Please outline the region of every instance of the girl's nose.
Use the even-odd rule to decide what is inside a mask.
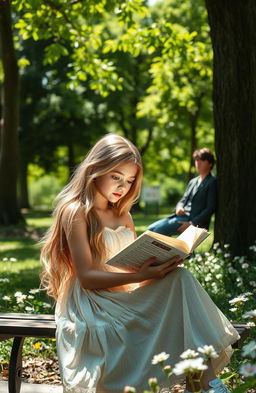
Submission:
[[[118,188],[123,188],[124,186],[124,181],[122,180],[120,180],[118,186]]]

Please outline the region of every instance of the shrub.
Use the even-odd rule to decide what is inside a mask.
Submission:
[[[52,202],[63,186],[54,176],[45,175],[31,184],[29,187],[29,190],[31,206],[34,208],[46,210],[52,207]]]

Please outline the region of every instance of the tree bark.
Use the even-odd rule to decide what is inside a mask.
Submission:
[[[188,176],[188,181],[192,179],[193,175],[192,171],[192,167],[194,166],[193,154],[196,149],[198,148],[197,127],[199,117],[201,109],[202,101],[204,95],[203,91],[200,95],[195,98],[196,103],[197,105],[197,109],[193,112],[189,112],[189,117],[191,129],[191,135],[190,133],[191,138],[191,142],[190,143],[191,147],[190,162],[190,166]]]
[[[256,205],[255,201],[256,189],[256,165],[255,161],[256,135],[256,33],[255,25],[256,15],[256,0],[206,0],[214,55],[213,90],[216,154],[217,160],[218,192],[218,209],[215,222],[215,240],[223,244],[229,244],[232,255],[247,255],[249,246],[256,240]]]
[[[28,184],[28,164],[26,161],[22,160],[20,160],[19,180],[19,207],[23,209],[29,209],[30,207],[29,201]]]
[[[18,208],[17,195],[17,177],[18,155],[18,137],[17,133],[18,121],[18,109],[19,81],[18,68],[13,41],[12,30],[10,0],[0,0],[0,47],[4,73],[4,78],[2,94],[2,105],[3,109],[1,123],[1,139],[0,162],[0,225],[8,225],[18,223],[21,219],[21,215]]]

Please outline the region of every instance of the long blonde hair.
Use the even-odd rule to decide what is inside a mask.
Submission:
[[[121,163],[128,162],[136,163],[138,168],[135,180],[128,193],[113,206],[117,215],[121,216],[129,211],[132,204],[138,199],[140,192],[142,177],[142,166],[140,154],[137,148],[129,141],[125,138],[121,136],[113,134],[108,134],[98,141],[75,171],[70,181],[60,193],[55,200],[56,206],[53,213],[53,223],[42,240],[41,258],[44,268],[41,277],[41,286],[46,289],[49,295],[56,299],[64,288],[69,279],[74,275],[74,271],[67,239],[70,233],[73,221],[79,209],[84,208],[85,226],[87,224],[88,236],[94,263],[99,263],[105,256],[105,245],[103,239],[103,229],[94,207],[95,184],[93,180],[98,177],[104,175],[112,170]],[[68,215],[67,226],[64,231],[63,222],[63,215]]]

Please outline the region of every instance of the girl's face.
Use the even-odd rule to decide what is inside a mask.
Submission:
[[[128,163],[121,164],[116,167],[111,171],[106,174],[95,179],[95,185],[97,190],[106,201],[110,202],[115,203],[126,195],[129,191],[132,185],[135,180],[138,168],[136,164],[131,162],[126,162]]]

